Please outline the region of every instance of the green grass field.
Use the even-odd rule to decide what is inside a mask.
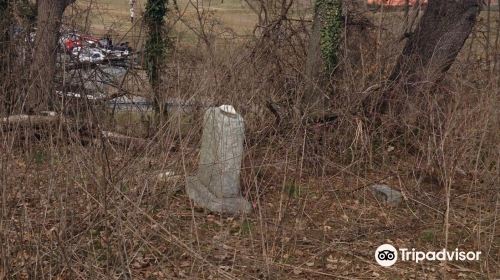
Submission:
[[[205,29],[219,38],[226,36],[240,36],[251,35],[258,23],[258,17],[250,8],[244,0],[218,0],[214,1],[192,0],[177,0],[179,11],[175,10],[174,2],[169,2],[170,12],[167,19],[168,24],[173,30],[170,35],[177,38],[180,43],[194,44],[198,39],[192,29],[199,30],[200,25],[196,11],[196,5],[200,13],[204,13],[204,21]],[[141,21],[147,0],[136,0],[136,19],[134,25],[130,19],[130,11],[129,0],[101,0],[97,1],[91,0],[78,0],[75,8],[69,10],[67,14],[78,14],[77,25],[86,26],[82,29],[97,36],[110,34],[122,41],[130,41],[134,47],[139,46],[144,38],[144,29]],[[295,2],[291,14],[298,18],[303,17],[310,17],[313,0],[303,0]],[[496,28],[495,23],[498,19],[498,13],[494,11],[491,15],[492,26]],[[486,12],[483,11],[480,18],[480,24],[486,22]],[[395,18],[402,17],[402,13],[394,12],[398,14]],[[379,22],[377,15],[374,22]]]
[[[257,16],[248,6],[244,1],[237,0],[209,1],[191,2],[187,0],[182,0],[177,2],[183,20],[179,20],[179,12],[176,11],[172,2],[169,3],[170,10],[168,22],[175,32],[174,36],[178,36],[183,40],[193,41],[194,37],[193,28],[199,28],[195,5],[199,5],[199,11],[205,13],[205,18],[207,29],[211,28],[218,34],[224,31],[231,30],[231,33],[239,35],[246,35],[251,34],[258,20]],[[135,10],[136,16],[136,20],[134,24],[130,21],[130,8],[128,0],[107,0],[95,2],[87,0],[78,0],[76,10],[80,11],[80,21],[87,22],[88,29],[92,34],[99,35],[109,33],[124,36],[129,39],[135,37],[141,36],[141,19],[145,8],[146,0],[137,0]]]

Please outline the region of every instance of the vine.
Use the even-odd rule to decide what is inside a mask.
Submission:
[[[341,43],[343,22],[342,15],[342,0],[316,0],[316,8],[319,14],[322,25],[321,32],[321,38],[320,42],[321,52],[328,71],[333,71],[338,62],[338,51]]]
[[[145,46],[145,62],[149,80],[153,89],[155,106],[158,110],[161,102],[159,89],[161,78],[161,74],[169,45],[169,41],[166,35],[165,21],[165,17],[168,11],[167,6],[167,0],[148,0],[145,13],[144,18],[148,31],[148,37]]]

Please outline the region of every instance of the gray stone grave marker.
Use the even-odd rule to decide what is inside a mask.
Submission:
[[[188,177],[186,184],[186,191],[189,197],[199,206],[215,212],[234,214],[250,213],[251,209],[251,204],[241,195],[240,182],[240,172],[243,153],[244,129],[244,123],[243,119],[235,110],[231,105],[223,105],[221,106],[208,109],[205,114],[199,165],[197,175]]]

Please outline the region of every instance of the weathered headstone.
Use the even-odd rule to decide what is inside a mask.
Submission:
[[[397,206],[402,200],[402,196],[401,192],[398,191],[393,189],[386,185],[381,184],[371,185],[371,189],[376,198],[381,201],[391,206]]]
[[[199,168],[196,176],[188,177],[186,185],[186,191],[188,195],[197,205],[208,209],[215,212],[235,214],[249,213],[251,210],[251,206],[247,200],[241,196],[240,181],[240,171],[243,152],[244,130],[244,122],[242,118],[231,105],[223,105],[221,106],[208,109],[204,116],[204,124],[200,156]]]

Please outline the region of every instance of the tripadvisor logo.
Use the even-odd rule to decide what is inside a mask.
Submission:
[[[387,267],[391,266],[395,264],[398,258],[398,256],[397,251],[395,247],[389,244],[384,244],[380,246],[376,249],[375,255],[375,259],[379,265],[386,267]]]
[[[401,261],[411,261],[417,263],[424,261],[445,261],[443,260],[452,261],[479,261],[481,253],[481,251],[461,251],[457,249],[450,251],[446,249],[443,249],[439,251],[418,251],[414,249],[401,248],[398,250],[393,246],[389,244],[383,244],[376,249],[375,254],[375,259],[378,264],[385,267],[391,266],[395,264],[399,257]]]

